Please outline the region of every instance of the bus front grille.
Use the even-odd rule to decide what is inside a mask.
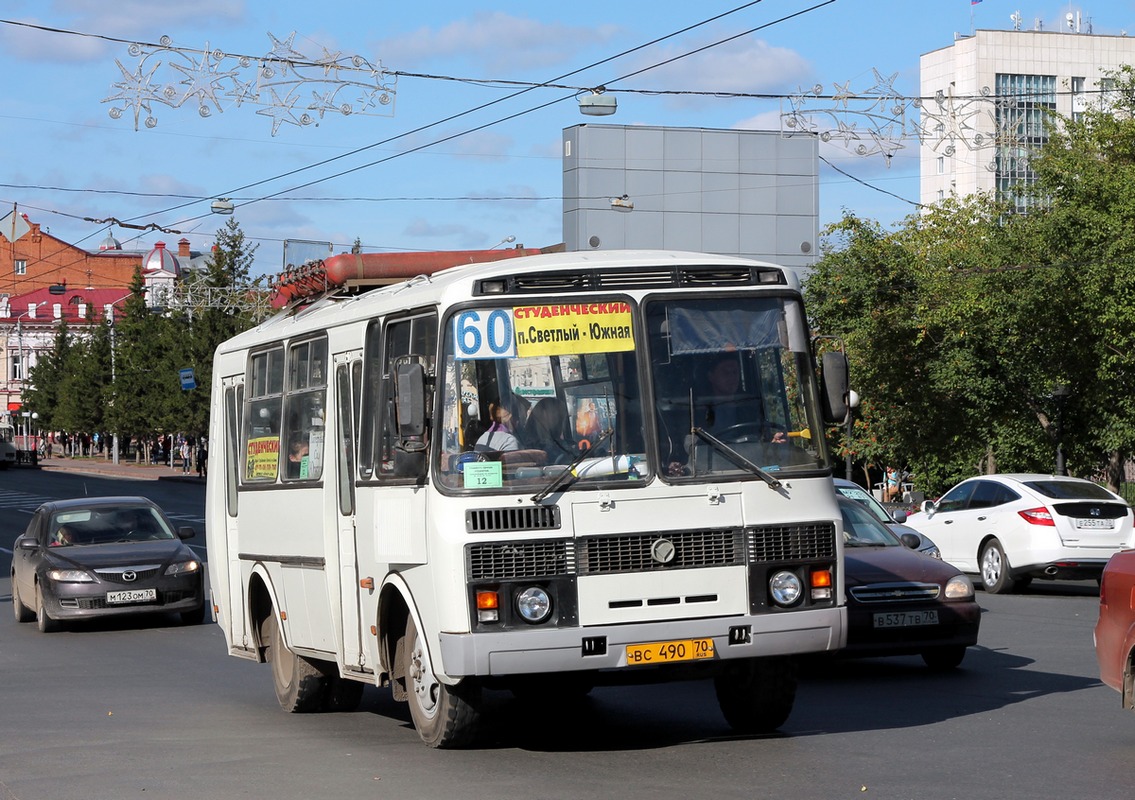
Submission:
[[[579,557],[579,574],[586,575],[739,565],[744,563],[744,543],[741,529],[660,532],[580,538]]]
[[[568,539],[481,543],[467,545],[466,551],[468,579],[473,581],[490,580],[494,581],[543,577],[575,573],[575,546],[573,541]]]
[[[787,525],[754,527],[747,530],[750,558],[752,563],[765,563],[807,560],[829,560],[835,558],[836,549],[834,524],[828,522],[818,522]]]

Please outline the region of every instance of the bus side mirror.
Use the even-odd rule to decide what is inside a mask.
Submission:
[[[848,361],[844,353],[832,351],[822,354],[821,366],[822,370],[821,377],[824,421],[833,425],[846,423],[849,410],[848,399],[850,390]]]
[[[420,362],[400,363],[397,368],[395,387],[398,436],[403,445],[423,437],[425,432],[425,382],[424,371]]]
[[[395,374],[395,410],[398,436],[393,455],[395,477],[422,477],[427,472],[426,408],[426,380],[422,363],[411,361],[398,364]]]

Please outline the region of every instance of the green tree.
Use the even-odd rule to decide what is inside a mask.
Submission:
[[[65,422],[60,420],[59,407],[62,394],[62,385],[69,354],[72,347],[72,337],[65,319],[61,319],[56,331],[52,349],[40,355],[35,366],[28,374],[28,383],[22,396],[22,401],[29,411],[37,413],[39,425],[42,430],[61,430],[66,427]]]

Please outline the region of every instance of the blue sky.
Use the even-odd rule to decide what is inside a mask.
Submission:
[[[492,248],[508,236],[531,248],[561,242],[561,129],[582,123],[780,130],[789,98],[815,86],[830,94],[889,86],[900,96],[917,96],[919,57],[976,28],[1011,29],[1010,15],[1018,11],[1027,30],[1039,19],[1047,31],[1059,28],[1071,10],[1101,34],[1135,33],[1135,2],[1108,0],[1087,4],[1033,0],[905,0],[777,0],[692,3],[662,2],[425,2],[202,0],[184,4],[146,0],[5,0],[0,17],[0,71],[7,79],[0,115],[0,210],[18,209],[64,240],[95,248],[113,219],[179,232],[113,230],[131,250],[186,238],[203,251],[226,218],[208,213],[213,198],[232,197],[241,228],[258,247],[257,271],[279,272],[286,239],[333,242],[337,253],[359,239],[366,251]],[[889,226],[913,211],[918,196],[916,142],[908,138],[892,157],[854,155],[828,144],[820,154],[852,178],[825,164],[820,175],[821,224],[836,220],[845,208]],[[257,59],[289,50],[323,67],[305,67],[303,83],[278,88],[278,97],[295,88],[301,105],[325,100],[308,125],[294,125],[303,109],[277,110],[238,101],[241,86],[255,84]],[[150,102],[155,127],[135,123],[130,77],[174,87],[173,101],[192,93],[203,64],[233,75],[178,106]],[[580,116],[575,96],[582,87],[608,86],[619,102],[615,116]],[[129,43],[157,44],[164,36],[180,51],[131,54]],[[355,81],[338,91],[319,76]],[[375,78],[368,65],[403,74]],[[772,96],[722,98],[713,92]],[[350,102],[351,116],[332,110]],[[378,104],[384,86],[393,102]],[[359,69],[344,68],[357,55]],[[198,113],[198,97],[211,113]],[[245,67],[235,56],[254,57]]]

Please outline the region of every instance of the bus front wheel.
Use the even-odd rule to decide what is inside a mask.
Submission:
[[[324,698],[325,679],[322,673],[313,665],[287,648],[284,642],[277,617],[273,612],[265,622],[265,640],[267,644],[266,660],[270,663],[276,696],[281,706],[286,712],[305,713],[320,710]]]
[[[475,736],[479,718],[480,688],[470,678],[457,685],[449,685],[439,681],[433,669],[428,648],[411,615],[407,620],[404,637],[398,642],[397,653],[405,686],[405,693],[415,727],[424,743],[435,748],[453,748],[470,744]]]
[[[725,670],[714,679],[714,686],[719,706],[728,724],[738,732],[750,734],[770,733],[776,730],[787,720],[794,704],[798,680],[796,662],[790,657],[777,656],[740,660],[726,665]]]

